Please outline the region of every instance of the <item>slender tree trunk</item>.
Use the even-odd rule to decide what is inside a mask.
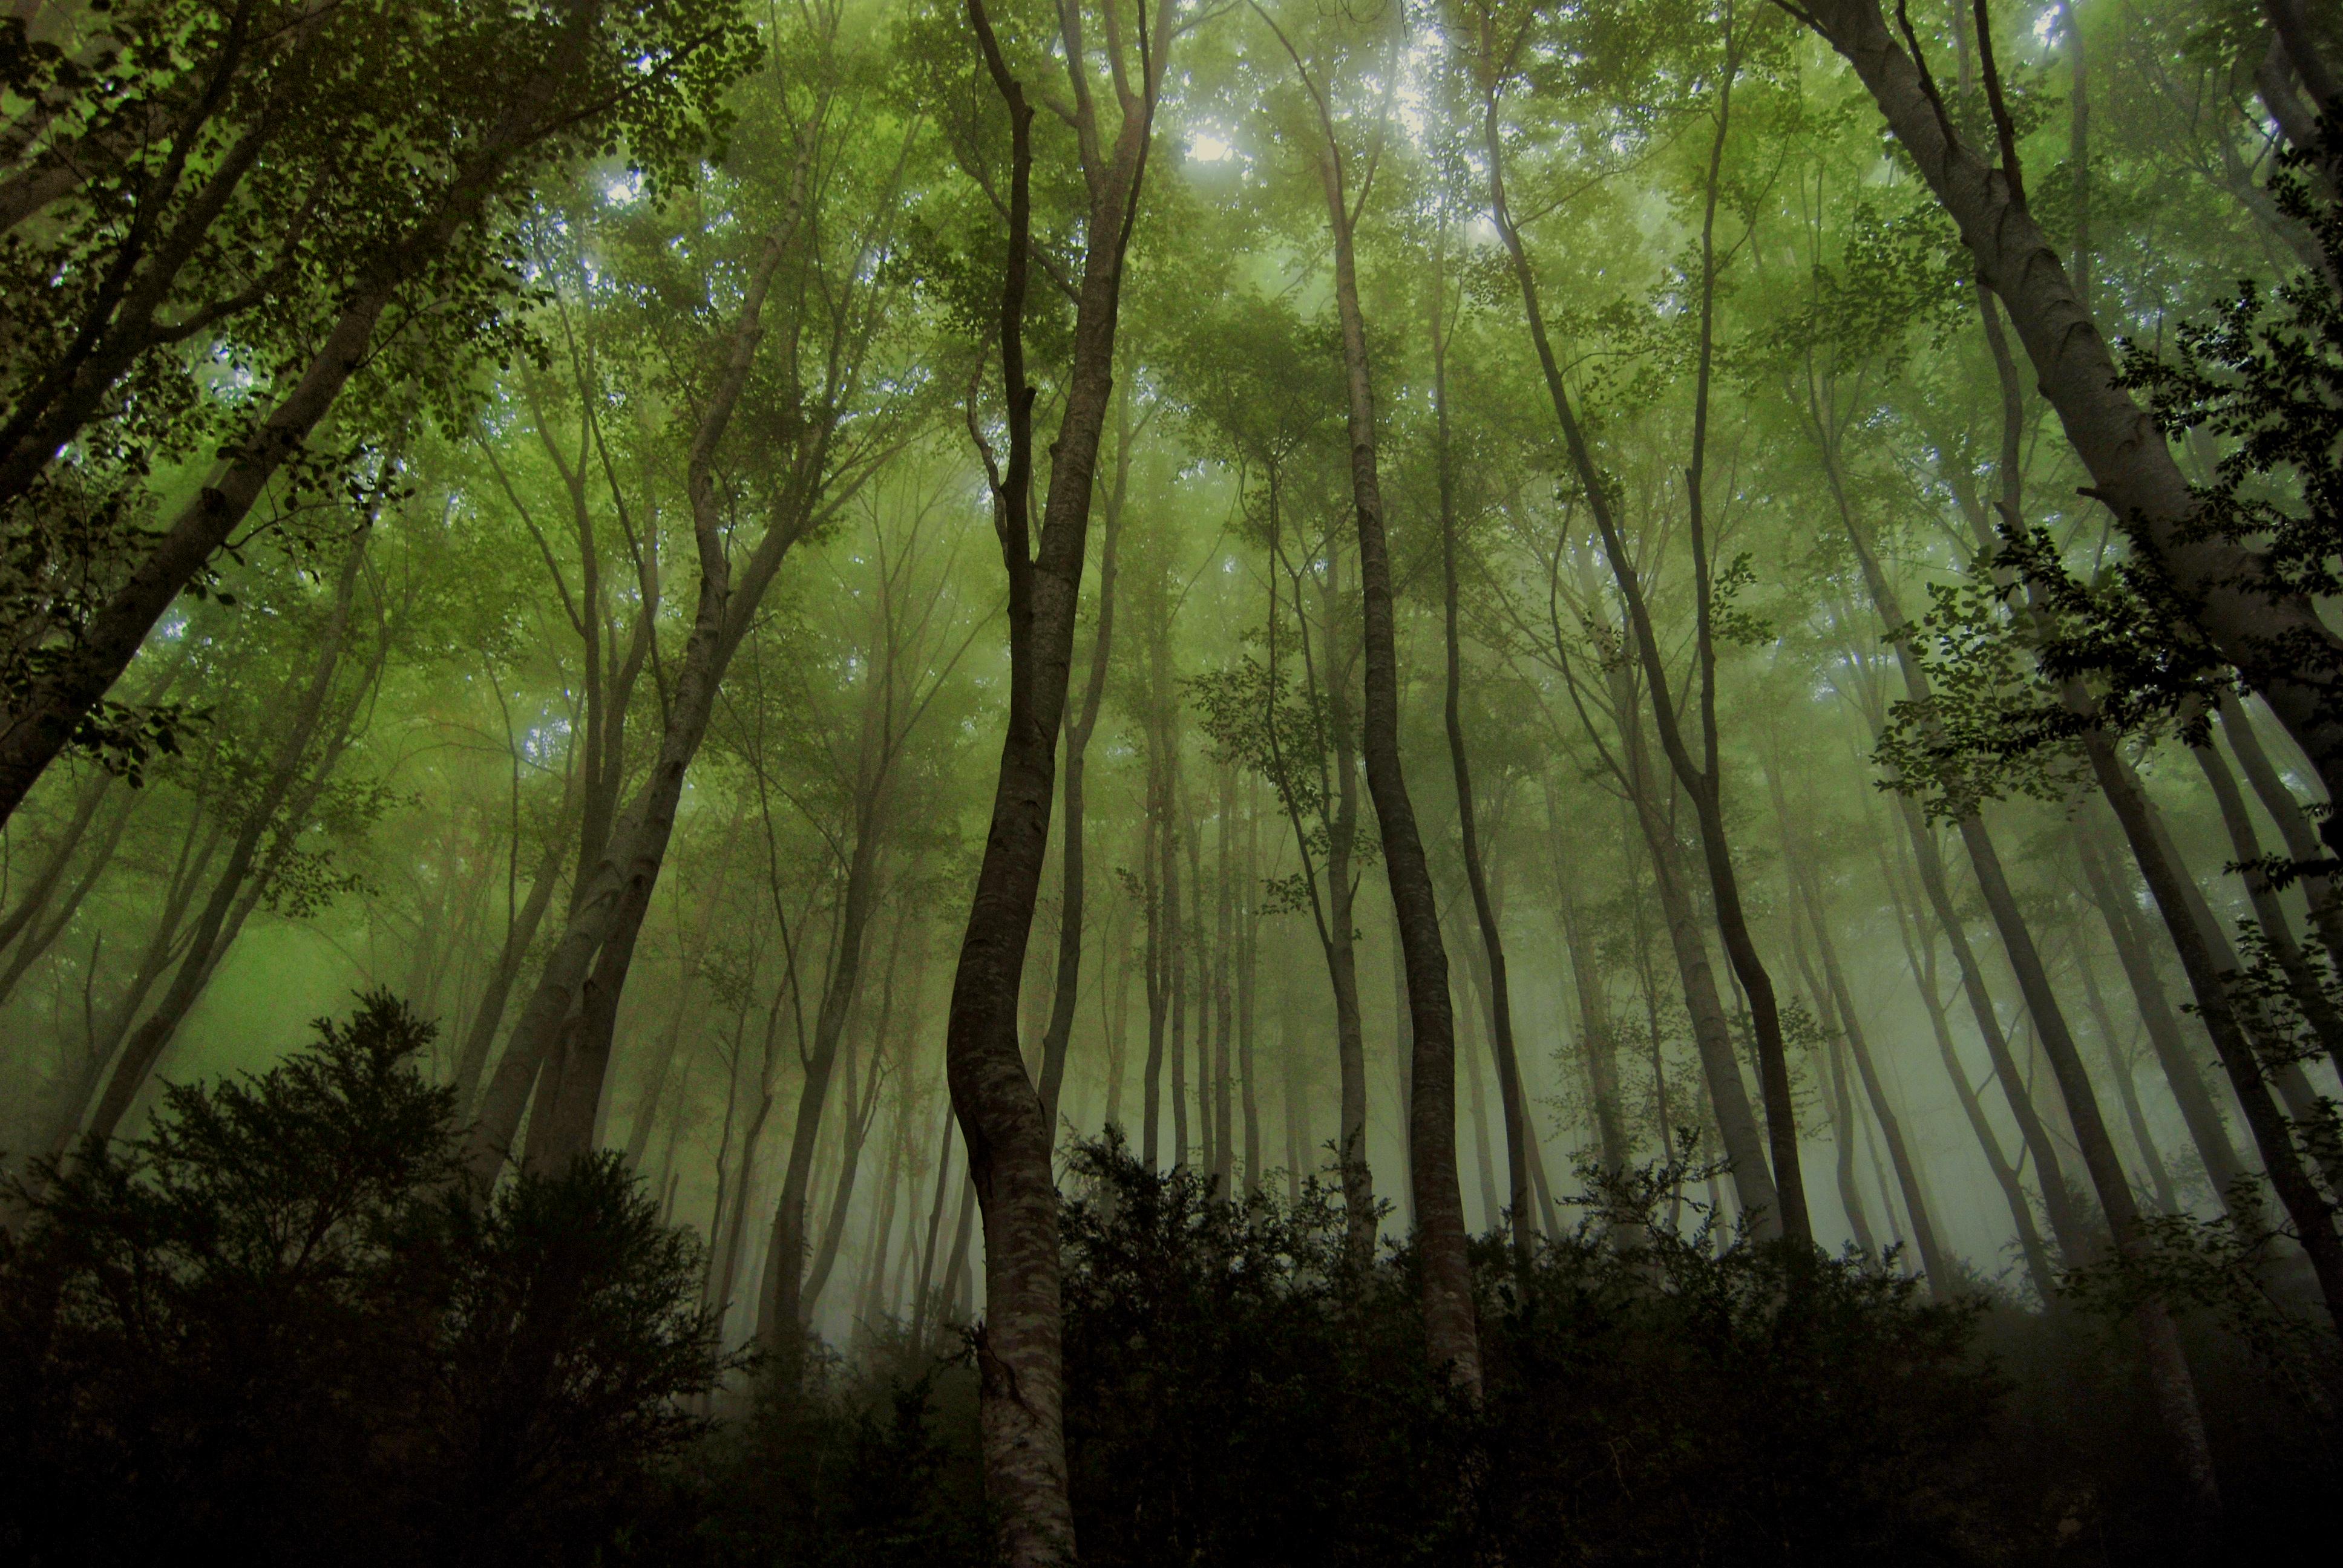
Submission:
[[[477,1092],[521,966],[548,910],[558,886],[568,815],[568,789],[565,786],[565,801],[532,876],[528,896],[510,925],[459,1052],[454,1079],[459,1106],[469,1107]]]
[[[2207,939],[2209,918],[2200,919],[2184,876],[2152,818],[2150,802],[2101,730],[2086,731],[2082,739],[2103,791],[2122,827],[2195,991],[2198,1009],[2240,1104],[2266,1171],[2309,1260],[2331,1316],[2343,1332],[2343,1239],[2337,1235],[2334,1210],[2306,1174],[2289,1126],[2272,1097],[2268,1078],[2237,1015]]]
[[[13,995],[25,974],[63,935],[110,866],[142,799],[136,794],[122,802],[64,898],[45,918],[33,920],[29,929],[20,930],[13,947],[0,950],[8,953],[7,968],[0,975],[0,1005]],[[55,895],[47,892],[30,914],[41,914]]]
[[[954,1112],[947,1101],[938,1135],[934,1191],[911,1304],[912,1344],[924,1348],[931,1324],[930,1311],[940,1228],[948,1193],[955,1124]]]
[[[558,1132],[532,1153],[558,1167],[588,1151],[612,1042],[618,990],[667,852],[686,777],[707,730],[720,681],[784,557],[810,521],[818,486],[805,486],[790,515],[771,521],[738,573],[734,571],[715,472],[715,457],[756,363],[765,303],[782,264],[793,254],[805,201],[811,144],[800,143],[787,212],[751,268],[734,324],[723,341],[720,370],[688,455],[686,485],[700,573],[694,616],[665,706],[664,729],[648,775],[573,884],[569,915],[482,1098],[465,1156],[476,1191],[487,1192],[511,1151],[541,1069],[568,1031],[557,1109]]]
[[[1262,1144],[1258,1091],[1255,1040],[1260,917],[1257,890],[1259,886],[1259,814],[1250,809],[1246,814],[1242,866],[1243,880],[1239,916],[1241,926],[1236,988],[1237,1065],[1243,1124],[1245,1185],[1248,1197],[1261,1191],[1262,1178]]]
[[[1884,878],[1891,891],[1908,967],[1926,1008],[1941,1060],[1971,1129],[2009,1211],[2022,1256],[2040,1300],[2046,1306],[2057,1298],[2056,1273],[2040,1238],[2018,1171],[2008,1161],[1958,1058],[1937,981],[1935,947],[1919,908],[1921,900],[1912,899],[1892,870],[1885,844],[1879,845]]]
[[[1849,1055],[1889,1157],[1917,1251],[1933,1293],[1940,1300],[1948,1300],[1956,1292],[1957,1276],[1939,1243],[1927,1201],[1920,1184],[1919,1168],[1906,1143],[1900,1121],[1885,1095],[1832,939],[1810,842],[1797,829],[1778,774],[1769,770],[1768,780],[1784,838],[1785,860],[1795,897],[1802,902]]]
[[[1235,919],[1231,881],[1236,800],[1234,764],[1221,768],[1218,818],[1213,986],[1214,1007],[1212,1093],[1212,1173],[1222,1193],[1232,1196],[1235,1145],[1232,1043],[1235,1023],[1234,969]]]
[[[950,1004],[946,1057],[950,1094],[969,1148],[970,1173],[985,1227],[986,1322],[976,1337],[986,1490],[1007,1568],[1056,1568],[1076,1558],[1063,1436],[1058,1199],[1051,1165],[1051,1129],[1018,1045],[1017,1002],[1048,838],[1100,435],[1109,411],[1123,262],[1149,147],[1156,94],[1172,39],[1172,7],[1161,4],[1142,24],[1153,35],[1136,81],[1118,68],[1114,77],[1122,118],[1110,156],[1100,152],[1095,118],[1082,140],[1090,198],[1081,275],[1038,552],[1029,540],[1032,390],[1024,373],[1023,312],[1030,245],[1031,110],[998,47],[982,0],[969,0],[969,14],[1012,125],[1011,206],[1000,340],[1011,439],[1006,473],[995,489],[995,520],[1009,578],[1010,695],[996,793]],[[1087,107],[1091,64],[1072,5],[1061,13],[1066,67]],[[1120,64],[1120,34],[1109,42]]]
[[[2153,1137],[2137,1091],[2135,1074],[2088,954],[2080,955],[2077,966],[2085,988],[2086,995],[2141,1164],[2146,1168],[2159,1211],[2169,1216],[2184,1211],[2169,1171]]]
[[[132,1034],[88,1121],[87,1135],[101,1141],[112,1139],[179,1025],[204,989],[240,922],[239,900],[265,890],[275,862],[298,829],[347,736],[346,724],[319,757],[311,755],[342,658],[371,527],[347,549],[334,602],[321,634],[310,679],[297,703],[271,772],[249,804],[246,817],[185,950],[171,986],[148,1019]],[[260,880],[246,889],[257,868]]]
[[[0,920],[0,951],[5,951],[47,906],[115,780],[115,774],[100,768],[81,786],[72,817],[66,821],[26,889]]]
[[[2097,814],[2086,810],[2077,823],[2077,844],[2086,879],[2133,992],[2136,1007],[2215,1194],[2222,1202],[2243,1171],[2228,1131],[2200,1071],[2195,1055],[2173,1013],[2138,922],[2137,904],[2117,886]]]
[[[1712,146],[1704,230],[1700,393],[1687,493],[1692,508],[1701,651],[1699,691],[1706,762],[1695,762],[1682,737],[1670,686],[1636,569],[1611,509],[1609,483],[1598,467],[1565,387],[1539,304],[1535,275],[1505,198],[1496,97],[1487,99],[1485,120],[1492,216],[1509,254],[1552,404],[1628,613],[1630,629],[1664,749],[1698,819],[1718,926],[1734,973],[1748,998],[1756,1046],[1777,1221],[1785,1239],[1800,1246],[1811,1245],[1786,1057],[1770,977],[1756,952],[1741,902],[1723,814],[1714,712],[1714,653],[1709,624],[1711,587],[1699,521],[1715,277],[1712,235],[1722,153],[1729,123],[1729,84],[1738,63],[1729,47],[1716,135]]]
[[[769,1351],[794,1355],[805,1325],[807,1302],[801,1292],[808,1241],[807,1221],[814,1158],[828,1105],[828,1091],[859,992],[884,834],[878,795],[884,789],[884,777],[863,781],[872,790],[860,800],[831,960],[827,970],[811,1048],[805,1060],[788,1162],[770,1231],[765,1282],[758,1318],[759,1341]]]
[[[2219,694],[2220,729],[2254,791],[2278,829],[2291,860],[2296,863],[2314,928],[2336,971],[2343,974],[2343,905],[2328,875],[2308,869],[2324,863],[2327,857],[2308,815],[2273,767],[2245,707],[2226,690]]]
[[[1053,1140],[1080,989],[1086,903],[1085,757],[1101,707],[1111,649],[1119,541],[1135,435],[1129,415],[1129,388],[1124,387],[1118,402],[1118,429],[1113,477],[1105,497],[1096,624],[1081,706],[1067,720],[1062,767],[1065,808],[1061,838],[1062,890],[1054,993],[1043,1045],[1040,1093]]]
[[[1818,980],[1807,951],[1803,921],[1794,909],[1789,921],[1793,959],[1825,1039],[1822,1047],[1827,1065],[1827,1092],[1834,1148],[1834,1174],[1837,1193],[1856,1247],[1866,1256],[1875,1260],[1883,1255],[1867,1217],[1855,1171],[1857,1134],[1845,1065],[1843,1031],[1835,1016],[1831,995]]]
[[[1413,1033],[1409,1153],[1427,1353],[1476,1399],[1481,1389],[1481,1362],[1456,1161],[1455,1044],[1447,963],[1433,884],[1403,770],[1399,744],[1399,690],[1394,595],[1379,476],[1372,369],[1358,286],[1352,209],[1336,129],[1321,99],[1321,143],[1316,155],[1333,244],[1334,287],[1346,374],[1349,465],[1358,541],[1363,615],[1362,751],[1400,934]]]
[[[2036,1161],[2047,1218],[2063,1258],[2071,1266],[2086,1261],[2096,1251],[2084,1216],[2076,1211],[2056,1146],[2024,1086],[1997,1011],[1952,898],[1940,853],[1917,803],[1899,795],[1899,803],[1927,901],[1952,946],[1961,970],[1965,993],[2026,1150]],[[1988,910],[2037,1029],[2046,1010],[2062,1038],[2066,1037],[2062,1014],[2026,922],[2009,889],[1993,837],[1974,804],[1956,803],[1956,823]],[[1875,608],[1890,634],[1911,625],[1848,501],[1836,467],[1835,444],[1823,440],[1825,465],[1846,536],[1855,555]],[[1909,699],[1925,702],[1932,693],[1929,680],[1907,636],[1891,637]]]
[[[2213,794],[2265,945],[2287,982],[2288,993],[2299,1014],[2338,1070],[2343,1072],[2343,1018],[2297,940],[2287,914],[2263,865],[2261,847],[2233,774],[2209,739],[2190,749]]]
[[[1458,542],[1446,377],[1446,286],[1435,276],[1439,286],[1432,317],[1433,360],[1437,485],[1441,517],[1446,668],[1443,711],[1457,801],[1462,853],[1486,963],[1491,1041],[1497,1070],[1506,1140],[1512,1235],[1517,1252],[1526,1258],[1533,1243],[1533,1196],[1529,1176],[1529,1125],[1516,1052],[1505,951],[1491,899],[1479,841],[1477,814],[1462,709],[1462,661],[1457,558]]]

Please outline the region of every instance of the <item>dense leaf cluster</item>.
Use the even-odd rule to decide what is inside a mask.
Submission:
[[[658,1463],[699,1428],[682,1402],[710,1387],[721,1368],[698,1297],[699,1250],[683,1233],[665,1229],[615,1156],[585,1161],[558,1178],[523,1173],[482,1206],[459,1184],[450,1091],[428,1084],[412,1060],[430,1033],[399,1003],[373,995],[348,1023],[321,1022],[318,1043],[258,1079],[169,1089],[152,1132],[125,1150],[91,1146],[16,1193],[29,1217],[0,1251],[0,1553],[25,1563],[233,1560],[256,1563],[580,1562],[651,1505]]]

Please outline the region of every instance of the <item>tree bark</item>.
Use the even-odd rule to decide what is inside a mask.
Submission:
[[[602,7],[592,0],[573,0],[562,41],[542,69],[521,83],[468,163],[427,215],[360,280],[296,384],[166,528],[59,659],[11,704],[0,733],[0,824],[11,818],[41,774],[70,743],[76,728],[126,669],[155,625],[186,586],[206,568],[278,472],[301,448],[368,355],[376,327],[405,284],[472,225],[496,195],[516,156],[551,127],[542,121],[562,85],[575,74]]]
[[[1142,23],[1153,35],[1136,82],[1119,67],[1113,78],[1121,117],[1110,158],[1101,148],[1077,4],[1060,10],[1064,62],[1077,103],[1089,202],[1081,276],[1038,553],[1029,539],[1032,390],[1024,375],[1023,311],[1030,246],[1031,107],[999,48],[982,0],[967,5],[990,74],[1009,111],[1013,145],[1010,228],[999,343],[1011,436],[1006,474],[994,484],[995,520],[1009,578],[1010,698],[991,819],[950,998],[946,1045],[948,1078],[985,1228],[986,1321],[976,1335],[986,1491],[1008,1568],[1056,1568],[1076,1558],[1063,1434],[1058,1201],[1051,1165],[1051,1129],[1018,1045],[1017,1001],[1047,844],[1101,432],[1109,411],[1123,264],[1143,176],[1156,98],[1173,35],[1169,4]],[[1109,39],[1120,67],[1120,33]]]
[[[1399,745],[1399,692],[1394,593],[1380,484],[1373,375],[1357,279],[1353,211],[1337,132],[1322,96],[1313,84],[1321,140],[1314,151],[1332,240],[1334,287],[1346,375],[1349,468],[1359,551],[1363,619],[1362,752],[1399,930],[1413,1037],[1408,1124],[1410,1171],[1427,1354],[1475,1400],[1481,1392],[1481,1361],[1456,1159],[1455,1038],[1446,955],[1440,929],[1436,898],[1404,774]]]
[[[1491,1041],[1497,1070],[1505,1136],[1511,1233],[1517,1254],[1526,1260],[1534,1241],[1528,1121],[1514,1040],[1510,988],[1503,939],[1492,903],[1479,839],[1476,807],[1462,709],[1462,661],[1457,558],[1458,534],[1446,377],[1447,345],[1445,283],[1436,274],[1437,293],[1432,316],[1437,484],[1441,518],[1446,666],[1443,712],[1457,802],[1462,854],[1486,963]]]
[[[2327,699],[2324,669],[2343,658],[2343,645],[2308,600],[2263,587],[2260,564],[2237,544],[2196,535],[2197,502],[2154,419],[2118,382],[2115,359],[2054,246],[2030,213],[2012,169],[1995,167],[1960,138],[1922,70],[1890,32],[1876,0],[1821,0],[1805,13],[1823,36],[1851,64],[1897,138],[1956,225],[1982,279],[2006,306],[2042,389],[2093,482],[2093,490],[2145,557],[2186,600],[2196,627],[2253,684],[2302,749],[2333,797],[2343,776],[2343,714]],[[2331,819],[2321,830],[2330,845],[2343,845],[2343,819]]]

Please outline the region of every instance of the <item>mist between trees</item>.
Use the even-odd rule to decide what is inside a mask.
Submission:
[[[2343,1295],[2341,592],[2343,21],[2300,0],[1346,5],[666,0],[17,0],[0,36],[0,1099],[12,1545],[32,1562],[128,1561],[166,1541],[397,1561],[985,1562],[2219,1561],[2332,1524]]]

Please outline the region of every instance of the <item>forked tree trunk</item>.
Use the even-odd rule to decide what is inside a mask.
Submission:
[[[560,1094],[538,1096],[551,1124],[529,1152],[557,1168],[589,1151],[608,1058],[618,990],[664,860],[687,775],[709,726],[721,678],[787,553],[810,518],[803,509],[770,523],[737,575],[731,563],[715,468],[716,455],[755,365],[765,303],[780,267],[793,252],[806,199],[808,147],[801,145],[787,211],[749,272],[710,398],[698,424],[688,458],[686,485],[700,573],[694,618],[675,672],[661,739],[648,775],[572,889],[570,913],[489,1081],[467,1146],[467,1163],[476,1190],[490,1189],[514,1145],[541,1070],[560,1045]]]
[[[1599,469],[1568,393],[1548,332],[1529,255],[1513,219],[1505,192],[1496,95],[1485,101],[1484,127],[1492,217],[1508,254],[1551,402],[1627,611],[1630,645],[1642,667],[1653,717],[1670,765],[1697,814],[1718,927],[1735,975],[1748,1000],[1756,1046],[1776,1222],[1785,1239],[1799,1246],[1811,1246],[1787,1059],[1770,977],[1758,955],[1743,910],[1723,813],[1714,711],[1714,654],[1710,625],[1710,585],[1699,517],[1715,272],[1710,241],[1729,108],[1729,84],[1738,59],[1727,53],[1726,94],[1711,151],[1703,248],[1701,387],[1687,492],[1693,509],[1699,628],[1698,691],[1706,758],[1695,761],[1681,733],[1671,688],[1636,570],[1611,507],[1608,481]]]
[[[1010,433],[1006,471],[995,479],[995,520],[1009,580],[1010,696],[990,822],[951,993],[946,1039],[947,1074],[984,1224],[987,1320],[976,1334],[986,1495],[1008,1568],[1061,1568],[1076,1559],[1063,1432],[1058,1197],[1052,1178],[1051,1126],[1019,1047],[1017,1002],[1047,846],[1101,433],[1111,403],[1113,358],[1124,258],[1144,173],[1156,96],[1174,33],[1169,3],[1140,23],[1152,35],[1139,74],[1114,73],[1121,120],[1109,153],[1101,150],[1077,5],[1060,11],[1065,63],[1088,131],[1081,138],[1089,199],[1079,295],[1038,551],[1029,536],[1033,389],[1025,377],[1023,319],[1031,238],[1031,106],[1001,52],[982,0],[967,0],[989,74],[1009,110],[1012,140],[1010,223],[999,342]],[[1108,42],[1120,65],[1119,31]]]

